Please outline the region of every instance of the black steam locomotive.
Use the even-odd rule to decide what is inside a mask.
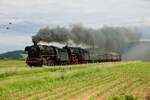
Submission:
[[[28,54],[28,56],[26,60],[26,62],[30,67],[33,66],[40,66],[45,65],[50,66],[59,65],[76,64],[84,64],[89,63],[102,62],[106,62],[121,61],[121,55],[116,53],[110,53],[98,54],[92,53],[88,50],[82,48],[76,47],[70,47],[66,46],[62,48],[54,47],[56,46],[39,45],[35,45],[31,46],[27,46],[25,49],[25,50]]]

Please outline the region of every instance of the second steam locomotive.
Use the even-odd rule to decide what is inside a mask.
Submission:
[[[28,54],[28,56],[26,60],[26,62],[30,67],[35,66],[41,66],[45,65],[50,66],[59,65],[76,64],[96,63],[97,62],[106,62],[121,61],[121,55],[117,53],[110,53],[96,54],[89,51],[89,50],[77,47],[70,47],[66,46],[62,48],[59,48],[54,46],[40,45],[35,44],[32,46],[27,46],[25,49],[25,50]]]

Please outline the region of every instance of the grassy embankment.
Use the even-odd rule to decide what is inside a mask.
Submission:
[[[129,95],[127,96],[133,95],[134,97],[138,97],[139,100],[150,97],[150,63],[146,62],[128,62],[108,63],[94,64],[80,65],[58,66],[53,67],[35,68],[30,68],[25,65],[24,61],[0,61],[0,99],[13,99],[17,100],[38,99],[50,99],[48,100],[54,99],[52,100],[61,99],[71,99],[78,100],[76,99],[84,100],[88,99],[93,100],[98,99],[96,100],[111,99],[114,97],[124,95]]]

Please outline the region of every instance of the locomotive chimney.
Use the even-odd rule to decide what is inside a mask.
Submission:
[[[37,47],[37,42],[36,41],[32,41],[35,47],[36,45]]]

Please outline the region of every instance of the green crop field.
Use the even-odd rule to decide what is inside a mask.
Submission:
[[[150,62],[142,62],[138,61],[134,62],[126,62],[106,63],[102,63],[82,65],[74,65],[62,66],[48,67],[44,66],[43,68],[30,68],[26,66],[25,61],[2,61],[1,59],[0,64],[0,100],[56,100],[108,100],[137,100],[135,99],[142,100],[150,100]]]

